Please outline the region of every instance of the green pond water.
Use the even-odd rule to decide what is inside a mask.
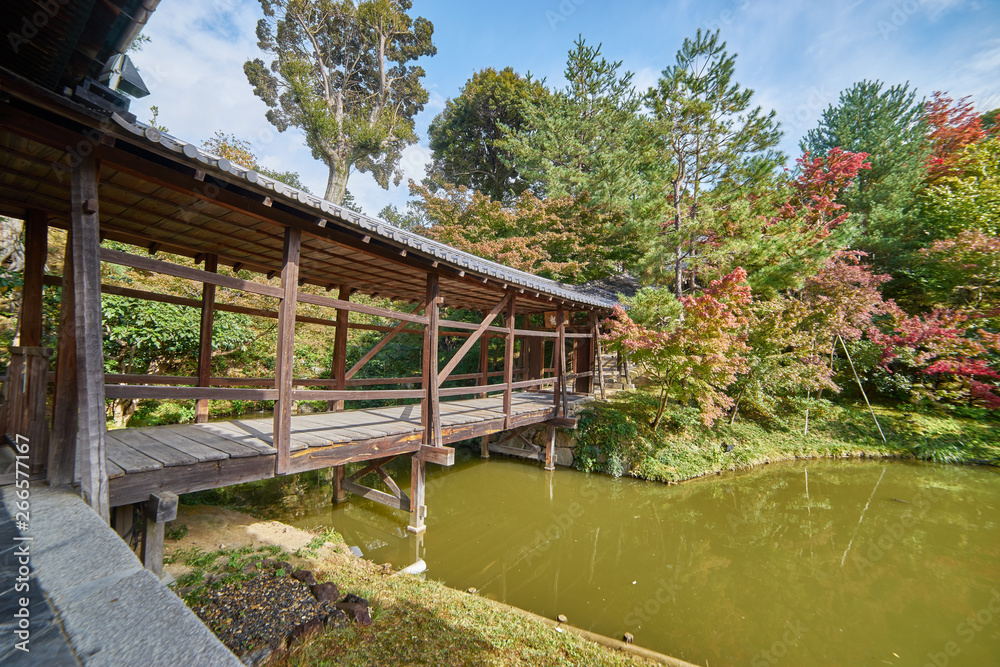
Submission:
[[[456,466],[446,469],[428,465],[428,532],[417,538],[405,533],[406,514],[356,497],[335,507],[330,504],[330,489],[319,476],[282,479],[258,488],[256,502],[274,517],[304,528],[333,527],[374,562],[406,566],[421,558],[427,563],[426,576],[458,589],[477,588],[481,594],[547,616],[568,615],[570,624],[616,638],[631,631],[637,644],[702,665],[984,665],[1000,665],[1000,470],[903,462],[841,461],[796,461],[672,486],[561,469],[547,474],[537,464],[500,458],[484,461],[460,449]],[[408,464],[392,472],[402,488],[408,484]]]

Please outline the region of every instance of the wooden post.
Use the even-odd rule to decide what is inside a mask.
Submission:
[[[78,417],[77,448],[77,468],[79,472],[82,497],[106,523],[110,523],[110,512],[106,452],[106,420],[101,303],[100,296],[101,274],[98,199],[99,166],[94,156],[84,156],[72,171],[70,218],[72,234],[73,276],[76,338]]]
[[[168,492],[161,492],[156,494],[151,494],[144,507],[145,515],[145,521],[143,533],[143,566],[158,577],[162,577],[163,565],[163,547],[165,527],[165,523],[176,519],[177,511],[178,495]]]
[[[547,439],[545,453],[545,460],[544,469],[547,471],[553,471],[555,468],[555,455],[556,427],[550,424],[547,428]]]
[[[591,327],[593,338],[594,355],[596,359],[595,368],[596,375],[600,390],[602,399],[606,398],[605,382],[603,368],[602,348],[600,338],[600,328],[598,315],[592,312],[591,319]]]
[[[410,520],[407,529],[410,533],[419,534],[426,530],[425,522],[426,512],[425,497],[426,463],[421,458],[418,453],[414,453],[411,458],[410,516]]]
[[[441,446],[441,428],[439,416],[438,353],[438,329],[440,297],[439,276],[432,273],[427,277],[427,308],[428,324],[424,330],[423,353],[423,386],[425,394],[422,403],[423,444]]]
[[[565,313],[563,307],[560,305],[557,310],[557,332],[558,336],[555,343],[552,359],[554,368],[556,375],[556,381],[554,387],[554,406],[553,417],[560,416],[560,405],[562,401],[562,394],[565,389],[565,382],[563,370],[565,366],[564,360],[565,350]]]
[[[514,332],[515,326],[516,297],[512,294],[507,308],[506,327],[508,331],[505,337],[504,370],[504,380],[505,384],[503,406],[505,418],[505,429],[511,428],[512,417],[511,413],[514,351],[515,336]]]
[[[216,285],[204,282],[200,327],[198,367],[198,387],[209,387],[211,375],[212,340],[214,321],[214,305],[216,293]],[[208,421],[210,404],[209,399],[197,399],[195,407],[195,423],[204,423]],[[206,254],[204,271],[217,272],[218,264],[218,256],[214,254]]]
[[[135,535],[130,535],[135,527],[134,516],[134,506],[130,503],[113,508],[112,512],[113,520],[113,527],[116,533],[131,547],[135,541]]]
[[[346,491],[343,486],[345,475],[345,465],[339,465],[334,467],[333,488],[334,489],[332,501],[335,503],[343,502],[346,498]]]
[[[335,390],[342,391],[346,389],[346,369],[347,339],[349,328],[349,312],[345,309],[338,309],[331,374],[332,378],[336,381]],[[345,402],[342,400],[328,401],[327,411],[343,411]],[[351,293],[351,288],[347,285],[341,285],[339,291],[339,300],[348,301]]]
[[[28,438],[29,448],[29,468],[32,473],[41,473],[48,463],[49,425],[46,415],[47,408],[48,374],[52,349],[40,347],[11,347],[12,358],[15,350],[24,356],[24,393],[22,411],[19,417],[21,424],[17,434]]]
[[[577,378],[575,385],[575,391],[580,393],[591,394],[593,390],[594,374],[593,375],[594,347],[592,338],[586,338],[582,339],[575,339],[574,373],[592,373],[589,376]]]
[[[53,417],[47,476],[48,483],[53,486],[66,485],[74,482],[78,421],[77,368],[74,289],[73,275],[72,230],[67,238],[62,280],[61,300],[56,358],[56,372],[53,406]]]
[[[30,210],[25,223],[25,248],[22,297],[20,315],[18,346],[24,347],[40,347],[42,342],[43,304],[43,288],[44,272],[47,255],[47,216],[43,211]]]
[[[537,337],[528,337],[525,341],[528,347],[527,358],[527,377],[524,379],[541,379],[543,375],[544,361],[544,339]],[[541,391],[540,387],[536,386],[531,388],[532,391]]]
[[[489,382],[488,370],[489,362],[489,348],[490,332],[484,332],[481,336],[479,341],[480,347],[480,385],[487,385]],[[485,392],[479,395],[480,398],[487,398],[487,393]],[[483,316],[486,317],[488,313],[484,313]]]
[[[288,472],[290,465],[290,444],[293,378],[295,323],[299,261],[301,245],[301,230],[289,227],[285,231],[281,277],[283,295],[279,306],[277,347],[276,354],[276,386],[278,393],[278,398],[274,413],[273,444],[277,451],[275,472],[280,475]]]

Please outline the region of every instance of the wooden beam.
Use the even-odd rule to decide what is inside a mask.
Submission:
[[[277,452],[275,473],[279,475],[288,473],[290,464],[290,444],[293,378],[296,296],[302,232],[296,228],[288,227],[285,233],[281,279],[283,296],[279,308],[278,333],[276,355],[276,388],[278,392],[278,401],[275,407],[273,432],[274,446]]]
[[[163,576],[163,550],[165,523],[176,519],[177,513],[178,495],[168,492],[152,493],[144,506],[145,521],[143,532],[143,563],[145,568],[149,570],[159,578]]]
[[[24,223],[25,239],[25,246],[22,295],[20,313],[18,345],[25,347],[39,347],[42,341],[42,321],[44,268],[47,258],[47,215],[42,211],[30,210]]]
[[[425,520],[426,515],[425,496],[426,470],[426,463],[418,454],[414,454],[411,459],[410,518],[407,530],[412,533],[419,534],[426,531]]]
[[[428,326],[426,327],[423,343],[423,353],[422,368],[424,397],[422,401],[421,419],[424,432],[423,444],[441,445],[439,410],[439,386],[436,381],[438,368],[438,320],[440,301],[440,292],[439,275],[432,273],[427,275],[427,290],[426,297]]]
[[[211,372],[212,342],[216,285],[204,282],[201,310],[198,365],[197,374],[199,387],[210,387]],[[198,399],[195,405],[195,423],[204,423],[208,421],[210,404],[210,399]],[[218,256],[214,254],[208,254],[205,258],[205,270],[214,273],[218,271]]]
[[[345,501],[347,492],[343,485],[345,477],[345,465],[338,465],[334,467],[333,482],[333,492],[332,503],[339,503]]]
[[[331,369],[331,376],[336,382],[335,389],[343,391],[346,387],[346,365],[347,345],[348,323],[349,311],[342,308],[337,310],[337,327],[334,339],[334,348]],[[344,400],[332,400],[327,403],[327,411],[342,411],[344,407]],[[350,286],[342,284],[339,289],[339,300],[344,301],[349,301],[351,290]]]
[[[410,506],[412,504],[405,499],[405,495],[401,498],[345,480],[343,481],[343,487],[346,491],[388,506],[405,511],[412,511]]]
[[[437,376],[437,385],[441,385],[469,351],[493,320],[513,298],[513,294],[508,294],[497,304],[480,324],[473,333],[463,344]]]
[[[48,481],[51,486],[68,485],[74,482],[77,453],[78,406],[75,301],[72,231],[67,236],[63,269],[59,323],[56,357],[55,380],[53,403],[52,433],[50,441],[48,468]]]
[[[505,386],[503,402],[503,406],[505,418],[505,426],[510,427],[511,421],[511,404],[513,388],[513,370],[515,339],[515,333],[514,329],[516,308],[516,303],[515,298],[512,294],[508,305],[507,320],[508,333],[505,338],[504,367],[504,382]]]
[[[142,257],[104,248],[100,250],[100,260],[136,269],[153,272],[198,282],[217,285],[255,294],[283,299],[283,289],[243,279],[218,274],[147,257]]]
[[[450,466],[454,465],[455,459],[455,451],[453,447],[422,445],[417,455],[425,462],[433,463],[444,466]]]
[[[558,415],[562,401],[562,395],[565,391],[564,368],[565,364],[564,360],[565,352],[565,312],[561,304],[557,309],[556,321],[557,333],[558,337],[553,350],[553,366],[556,370],[556,374],[557,380],[553,397],[555,413],[554,414]]]
[[[106,419],[104,390],[103,335],[100,294],[101,270],[99,215],[97,211],[99,167],[93,155],[82,157],[71,173],[71,195],[70,220],[72,233],[73,275],[77,361],[78,395],[77,470],[79,471],[82,497],[106,523],[110,523],[109,491],[106,454]]]
[[[489,348],[490,334],[487,332],[481,336],[480,341],[479,352],[480,356],[479,361],[479,370],[480,374],[479,381],[480,385],[487,385],[489,377]],[[480,398],[486,398],[487,394],[485,392],[479,395]]]
[[[349,370],[346,372],[345,381],[350,379],[384,347],[389,342],[409,324],[405,322],[400,322],[397,326],[392,329]],[[425,309],[426,303],[421,303],[412,311],[415,313]]]

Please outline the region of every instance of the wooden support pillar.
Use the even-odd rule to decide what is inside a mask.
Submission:
[[[200,327],[198,367],[198,387],[210,387],[211,370],[212,342],[214,320],[214,307],[216,292],[216,285],[204,282]],[[195,407],[195,423],[204,423],[208,421],[210,404],[209,399],[197,399]],[[217,272],[218,266],[218,256],[214,254],[206,254],[204,271]]]
[[[554,404],[553,417],[560,416],[560,410],[562,402],[562,395],[565,390],[565,381],[564,374],[565,362],[564,358],[565,354],[565,313],[563,307],[559,306],[557,310],[557,332],[558,336],[555,340],[552,361],[556,376],[556,381],[554,387],[554,396],[553,400]]]
[[[574,355],[574,373],[590,373],[590,375],[585,377],[579,377],[575,382],[575,391],[579,393],[590,394],[593,392],[594,379],[594,341],[592,337],[590,338],[574,339],[575,354]],[[589,329],[592,335],[593,329],[592,325]]]
[[[113,508],[112,513],[113,529],[132,549],[137,541],[134,531],[135,525],[135,506],[131,503]]]
[[[547,434],[544,469],[548,471],[553,471],[555,468],[555,455],[556,427],[550,423],[547,428]]]
[[[22,296],[20,314],[18,345],[22,347],[40,347],[42,342],[43,306],[43,288],[44,272],[47,255],[47,215],[43,212],[31,209],[24,224],[25,238],[25,247]]]
[[[426,530],[425,522],[426,514],[425,494],[426,472],[426,464],[416,452],[411,458],[410,518],[407,530],[412,533],[419,534]]]
[[[106,452],[106,416],[104,382],[103,335],[100,294],[101,276],[98,194],[99,165],[93,156],[84,156],[72,171],[70,218],[72,234],[73,275],[77,364],[78,429],[76,467],[79,473],[82,497],[106,523],[110,523],[110,512]]]
[[[168,492],[160,492],[156,494],[151,494],[149,499],[144,506],[145,520],[143,532],[143,556],[142,561],[145,568],[149,570],[158,577],[162,577],[163,567],[163,547],[165,527],[165,523],[176,519],[177,513],[178,495]]]
[[[437,446],[442,446],[441,427],[439,413],[438,352],[439,306],[441,301],[438,275],[431,273],[427,279],[427,307],[428,324],[424,330],[422,374],[424,394],[421,413],[422,425],[424,429],[422,443]]]
[[[47,476],[48,483],[53,486],[72,484],[74,480],[76,457],[78,420],[77,369],[74,288],[73,278],[74,274],[72,244],[72,230],[67,237],[62,279],[61,298],[56,357],[52,428],[50,442]]]
[[[480,376],[479,385],[487,385],[489,382],[489,348],[490,332],[484,332],[481,336],[479,341],[480,347],[480,365],[479,363]],[[487,398],[487,393],[478,394],[480,398]],[[488,313],[484,313],[485,318]]]
[[[481,458],[486,459],[490,459],[489,447],[490,435],[485,435],[481,437],[480,448],[480,452]]]
[[[345,309],[337,309],[337,324],[335,333],[334,350],[331,371],[331,377],[336,381],[335,390],[342,391],[346,389],[346,360],[348,336],[349,311]],[[328,401],[327,411],[343,411],[345,403],[342,399],[334,401]],[[339,291],[339,300],[348,301],[352,290],[348,285],[341,285]]]
[[[345,472],[346,470],[344,465],[339,465],[334,467],[333,488],[333,497],[332,499],[334,503],[339,503],[346,500],[346,490],[344,487]]]
[[[605,382],[603,368],[602,347],[600,337],[600,327],[598,315],[592,312],[590,322],[593,339],[594,355],[596,360],[594,367],[599,388],[602,400],[606,398]]]
[[[290,444],[293,378],[295,319],[299,262],[301,243],[301,230],[289,227],[285,231],[281,277],[283,295],[279,306],[277,347],[276,354],[276,387],[279,395],[274,411],[273,442],[277,452],[275,472],[280,475],[288,472],[290,465]]]
[[[504,382],[505,386],[503,404],[505,419],[504,429],[511,428],[512,416],[511,412],[514,351],[515,335],[514,330],[516,306],[516,297],[512,294],[507,309],[506,323],[507,333],[505,337],[504,370]]]
[[[537,337],[529,337],[524,341],[527,345],[527,377],[524,379],[541,379],[543,375],[544,361],[544,347],[545,339]],[[540,391],[540,387],[536,386],[529,389],[532,391]]]

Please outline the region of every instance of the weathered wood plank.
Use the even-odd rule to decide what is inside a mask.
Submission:
[[[172,467],[180,465],[192,465],[199,462],[196,457],[188,455],[145,434],[136,430],[128,429],[120,429],[107,432],[109,440],[113,439],[145,455],[158,461],[165,467]]]
[[[274,462],[275,454],[271,454],[252,457],[233,458],[176,468],[165,468],[134,474],[128,474],[113,480],[110,485],[112,506],[141,502],[151,494],[161,491],[170,491],[179,494],[227,486],[235,484],[274,477]]]
[[[261,442],[257,448],[234,440],[217,431],[213,431],[208,428],[196,427],[188,425],[161,427],[161,431],[169,431],[227,455],[231,458],[239,458],[259,455],[263,453],[273,453],[274,449]]]
[[[250,429],[234,427],[230,422],[210,422],[205,424],[189,426],[189,428],[198,429],[203,432],[213,434],[233,441],[256,450],[262,454],[275,453],[272,443],[270,432],[255,428]]]
[[[93,155],[81,157],[79,164],[71,171],[70,226],[72,233],[73,277],[77,355],[77,394],[78,398],[77,467],[81,482],[81,495],[106,523],[110,523],[109,490],[105,436],[106,424],[104,384],[103,333],[100,296],[101,268],[98,198],[99,167]]]
[[[345,480],[342,483],[344,489],[351,493],[388,506],[406,511],[410,511],[410,504],[406,498],[398,498],[392,495]]]
[[[291,446],[291,425],[295,324],[295,318],[302,233],[298,228],[289,227],[285,230],[281,279],[282,286],[279,312],[276,357],[276,388],[279,394],[273,417],[273,443],[277,451],[276,474],[284,474],[288,471]]]
[[[127,474],[139,473],[162,469],[164,467],[162,463],[138,451],[116,438],[108,437],[106,441],[108,459],[112,461]]]
[[[138,256],[118,251],[102,248],[100,252],[100,257],[103,261],[133,268],[208,284],[212,284],[255,294],[282,299],[283,292],[281,288],[241,279],[217,274],[152,258]]]
[[[455,450],[451,447],[437,447],[423,444],[417,454],[423,461],[444,466],[450,466],[454,465],[455,459]]]
[[[421,446],[421,433],[417,432],[380,438],[357,443],[351,443],[321,448],[310,448],[291,453],[291,472],[301,472],[345,464],[352,462],[366,461],[416,452]]]
[[[175,399],[179,400],[190,399],[235,400],[278,400],[279,391],[272,389],[262,389],[250,388],[246,389],[232,388],[165,386],[125,385],[107,384],[103,386],[106,398],[118,398]]]
[[[152,427],[140,430],[139,433],[145,436],[194,458],[199,462],[219,460],[229,457],[227,453],[197,442],[178,433],[173,427]]]
[[[201,388],[210,386],[211,374],[211,361],[213,345],[212,341],[214,320],[216,285],[209,283],[204,283],[203,290],[199,335],[199,348],[197,374],[198,384]],[[208,421],[210,405],[210,400],[206,398],[196,400],[195,413],[195,423],[201,423]],[[218,255],[209,253],[205,259],[205,271],[212,273],[217,273],[218,265]]]

